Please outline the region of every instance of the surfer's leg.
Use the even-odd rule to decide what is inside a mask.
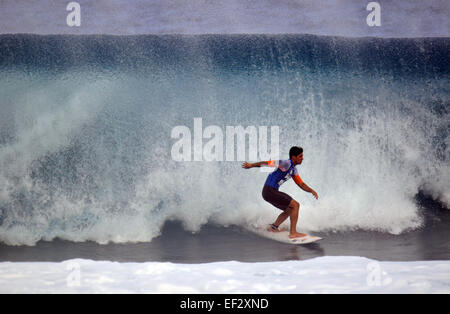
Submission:
[[[305,235],[296,231],[296,224],[297,226],[299,208],[300,204],[287,194],[266,185],[265,185],[262,192],[262,195],[265,200],[283,211],[277,218],[274,224],[274,229],[272,226],[269,230],[274,232],[279,231],[276,227],[280,226],[289,216],[291,221],[289,238],[301,237]]]
[[[289,195],[266,185],[265,185],[263,189],[262,194],[263,198],[269,203],[283,211],[278,217],[274,223],[270,226],[268,230],[275,232],[279,232],[278,228],[290,215],[290,210],[289,206],[292,199]]]
[[[296,201],[293,198],[290,204],[289,203],[290,229],[290,233],[289,237],[291,238],[302,237],[306,235],[307,234],[297,233],[296,229],[298,218],[300,204]],[[288,211],[288,210],[289,209],[285,210]]]
[[[290,208],[287,209],[279,215],[273,225],[277,226],[277,227],[281,225],[290,215]]]

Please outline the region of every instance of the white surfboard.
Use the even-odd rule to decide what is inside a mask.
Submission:
[[[259,229],[255,229],[255,232],[260,235],[267,238],[284,243],[300,245],[305,244],[316,242],[322,239],[322,238],[316,236],[310,235],[307,234],[306,236],[297,238],[289,238],[289,233],[287,230],[279,231],[281,232],[276,232],[268,231],[267,228],[257,228]]]

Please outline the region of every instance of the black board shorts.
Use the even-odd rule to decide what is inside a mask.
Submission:
[[[267,185],[265,185],[262,191],[262,195],[264,200],[268,202],[274,206],[284,211],[288,208],[290,203],[292,199],[289,195],[274,188]]]

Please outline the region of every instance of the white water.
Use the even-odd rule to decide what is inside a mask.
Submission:
[[[192,293],[196,294],[215,293],[250,293],[254,294],[281,293],[287,294],[298,293],[441,293],[446,294],[450,293],[450,261],[381,262],[359,257],[321,257],[309,260],[297,261],[257,263],[223,262],[196,264],[150,263],[121,263],[75,259],[59,263],[0,263],[0,293]]]

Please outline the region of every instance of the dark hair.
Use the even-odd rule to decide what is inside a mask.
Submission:
[[[292,158],[292,156],[297,156],[301,154],[302,152],[303,154],[303,148],[295,146],[294,146],[290,148],[289,154],[289,158]]]

